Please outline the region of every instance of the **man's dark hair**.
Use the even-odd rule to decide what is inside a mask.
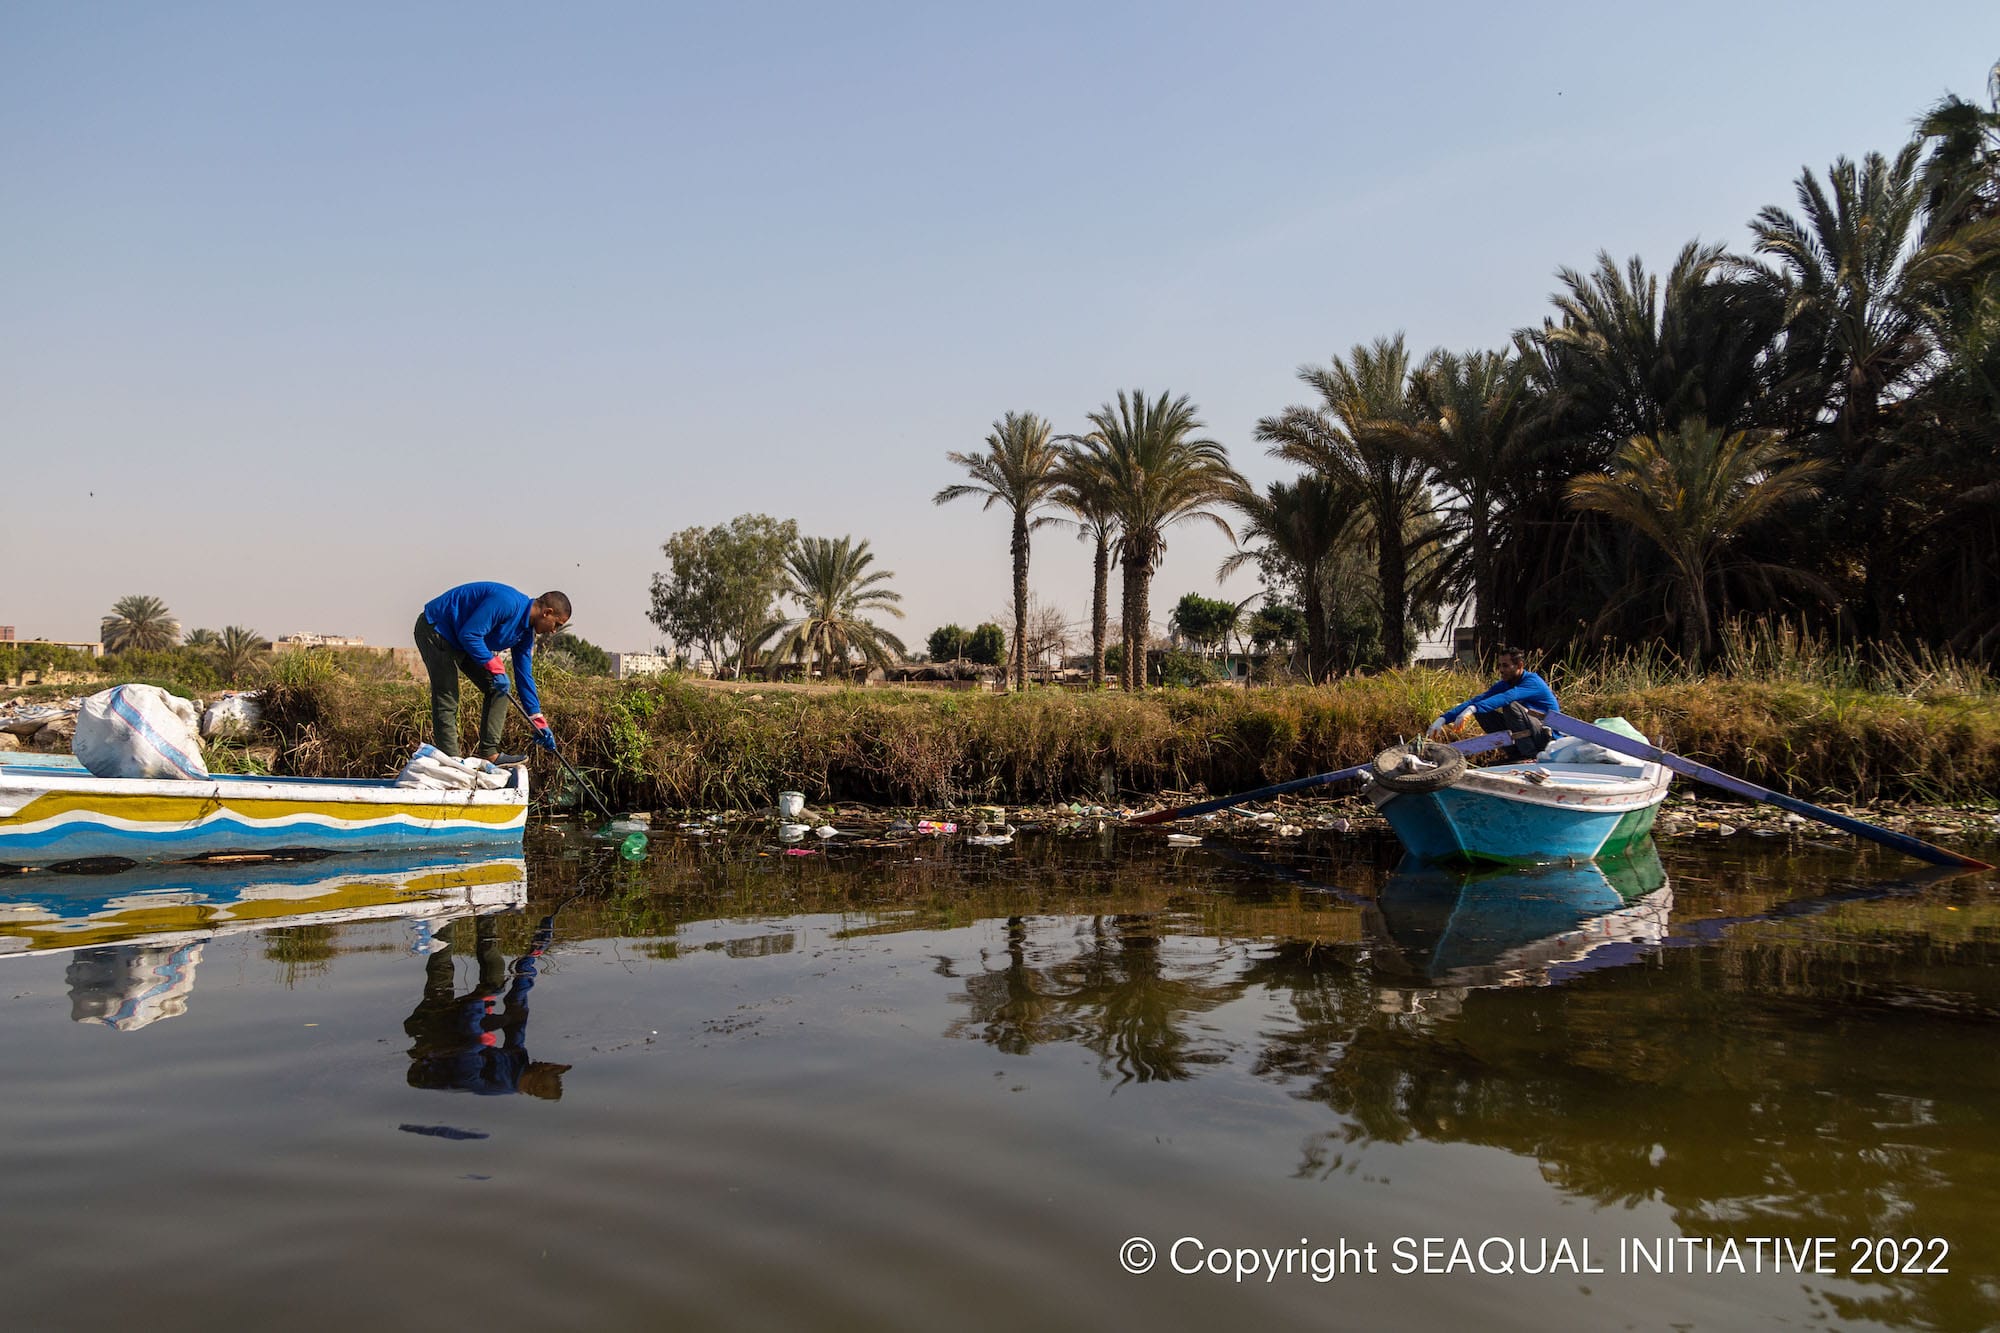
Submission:
[[[1496,652],[1496,660],[1511,659],[1525,663],[1528,653],[1520,647],[1505,645],[1498,648]]]
[[[570,600],[565,593],[558,591],[549,591],[540,595],[536,600],[537,604],[558,615],[566,622],[572,617],[572,609]]]

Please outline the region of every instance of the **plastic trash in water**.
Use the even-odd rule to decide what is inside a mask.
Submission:
[[[1011,834],[979,834],[968,836],[966,840],[968,845],[987,847],[1000,846],[1010,844],[1013,839]]]
[[[1178,833],[1167,834],[1167,843],[1171,846],[1189,846],[1196,845],[1202,842],[1202,838],[1197,835]]]
[[[805,799],[802,793],[794,791],[781,791],[777,798],[777,811],[781,819],[794,820],[803,812]]]
[[[803,838],[807,832],[811,831],[809,826],[802,823],[791,822],[779,824],[778,835],[782,841],[793,842]]]
[[[823,840],[838,836],[839,830],[828,824],[823,824],[811,830],[817,837]]]
[[[609,822],[606,826],[607,831],[621,834],[642,833],[646,832],[650,824],[631,817],[623,817]]]
[[[917,833],[940,834],[951,834],[957,832],[957,823],[948,821],[935,821],[926,819],[918,821],[916,828]]]
[[[632,861],[643,859],[646,854],[648,842],[647,835],[642,832],[635,832],[626,836],[619,846],[619,856],[625,860]]]

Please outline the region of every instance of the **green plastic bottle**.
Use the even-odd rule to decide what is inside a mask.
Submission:
[[[633,832],[625,837],[619,845],[619,854],[624,860],[633,861],[644,859],[647,849],[647,836],[641,832]]]

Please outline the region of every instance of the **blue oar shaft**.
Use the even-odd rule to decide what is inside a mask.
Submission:
[[[1129,821],[1130,825],[1147,825],[1201,815],[1256,800],[1270,798],[1354,778],[1368,771],[1370,764],[1364,763],[1339,770],[1313,775],[1266,787],[1141,815]],[[1449,743],[1452,748],[1467,756],[1510,745],[1514,737],[1502,731]]]
[[[1662,764],[1673,772],[1753,800],[1767,803],[1892,848],[1932,864],[1969,869],[1994,869],[1991,865],[1935,845],[1918,838],[1881,827],[1748,782],[1660,748],[1557,712],[1545,716],[1548,725],[1564,734],[1581,738],[1622,754]]]

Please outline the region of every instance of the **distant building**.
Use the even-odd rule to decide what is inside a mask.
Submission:
[[[352,636],[297,633],[278,640],[273,644],[274,651],[281,652],[312,648],[355,648],[367,646],[364,639]]]
[[[25,640],[18,638],[15,627],[10,625],[0,625],[0,644],[13,644],[17,646],[26,646],[37,644],[81,653],[94,657],[103,657],[105,650],[101,641],[57,641],[42,639]]]
[[[673,658],[657,653],[608,653],[616,679],[626,679],[641,676],[655,676],[671,671],[674,666]]]

